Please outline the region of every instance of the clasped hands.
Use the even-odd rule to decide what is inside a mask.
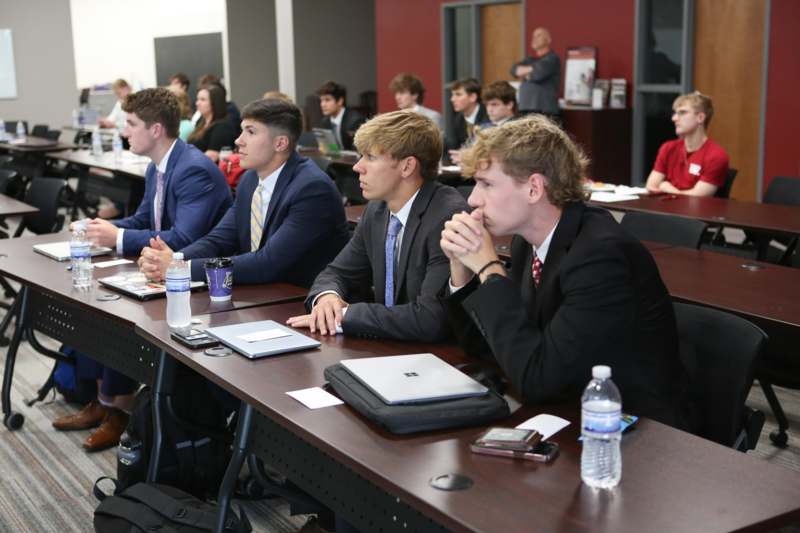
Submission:
[[[167,244],[158,236],[150,239],[150,246],[144,247],[138,260],[137,263],[141,272],[145,274],[148,279],[158,281],[165,279],[167,269],[172,260],[173,252]]]
[[[471,278],[490,262],[498,260],[491,235],[484,225],[482,209],[478,208],[469,213],[464,212],[456,214],[445,225],[441,235],[440,245],[444,253],[450,260],[451,276],[451,283],[458,287],[465,285]],[[484,271],[487,274],[496,272],[501,274],[505,272],[499,264]]]

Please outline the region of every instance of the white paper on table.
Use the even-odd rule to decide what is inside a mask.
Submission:
[[[336,397],[319,387],[311,388],[287,392],[285,393],[311,409],[317,409],[319,408],[343,404],[343,402]]]
[[[103,268],[116,266],[126,264],[133,263],[133,261],[128,259],[117,259],[113,260],[105,261],[101,262],[93,263],[93,266],[97,268]]]
[[[648,195],[649,191],[644,187],[633,187],[625,185],[619,185],[615,187],[614,192],[619,195]]]
[[[249,343],[270,340],[284,337],[291,336],[291,332],[288,332],[279,328],[274,328],[273,329],[258,331],[235,337]]]
[[[612,193],[608,192],[593,192],[591,195],[591,200],[594,201],[608,203],[624,201],[631,200],[635,200],[639,197],[635,195],[629,195]]]
[[[542,440],[546,440],[570,424],[570,422],[562,418],[553,415],[545,414],[540,414],[529,419],[517,426],[518,429],[533,429],[539,432],[542,436]]]

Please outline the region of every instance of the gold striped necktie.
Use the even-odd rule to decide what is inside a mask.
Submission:
[[[253,194],[251,202],[251,251],[255,251],[259,248],[263,231],[264,218],[262,193],[263,189],[263,185],[259,183]]]

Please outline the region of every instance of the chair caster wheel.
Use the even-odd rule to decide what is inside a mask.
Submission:
[[[788,434],[784,431],[778,430],[770,433],[769,437],[773,444],[779,447],[786,447],[788,444]]]
[[[21,413],[12,412],[4,417],[4,424],[9,430],[13,431],[18,429],[22,427],[24,423],[24,417]]]

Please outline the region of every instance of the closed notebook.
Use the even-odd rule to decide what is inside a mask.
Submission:
[[[33,248],[36,252],[49,257],[58,261],[65,261],[70,259],[70,241],[63,241],[61,242],[57,242],[33,245]],[[93,257],[108,254],[112,252],[112,249],[108,247],[92,246],[90,250],[90,255]]]
[[[319,341],[301,334],[272,320],[265,320],[208,328],[204,331],[227,346],[244,356],[253,359],[284,353],[316,348],[320,345]]]
[[[340,364],[360,382],[389,405],[408,403],[416,403],[484,395],[489,391],[486,387],[433,354],[432,353],[341,360]]]

